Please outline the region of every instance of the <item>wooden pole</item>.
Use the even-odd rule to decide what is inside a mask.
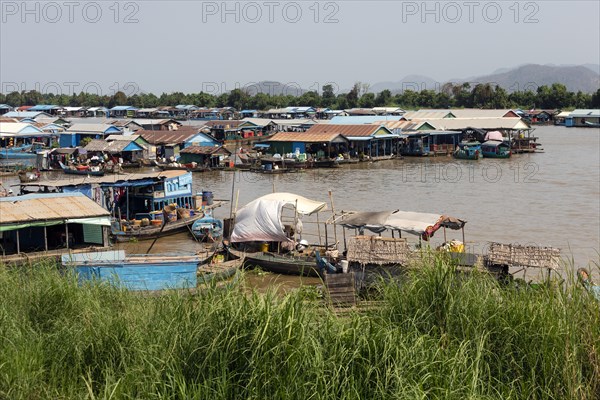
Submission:
[[[17,254],[21,253],[20,252],[20,230],[17,230],[16,233],[16,240],[17,250]]]
[[[47,228],[44,224],[44,234],[45,248],[46,253],[48,250],[48,245],[47,232]]]
[[[68,225],[69,224],[65,223],[66,240],[66,247],[68,250],[69,246],[69,234]]]
[[[334,234],[334,240],[337,245],[337,234],[336,219],[334,205],[333,199],[332,192],[333,191],[329,190],[330,204],[331,202],[333,220]]]
[[[321,235],[320,224],[319,216],[319,212],[318,211],[316,215],[317,219],[317,227],[319,239],[319,245],[322,245]]]
[[[444,236],[444,242],[447,242],[446,229],[445,225],[443,228]]]
[[[294,215],[294,253],[296,253],[297,237],[297,231],[298,219],[297,202],[298,204],[297,198],[295,202]]]

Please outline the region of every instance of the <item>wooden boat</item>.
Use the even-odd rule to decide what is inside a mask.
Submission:
[[[93,252],[63,255],[61,259],[64,267],[73,268],[81,281],[94,281],[98,280],[136,291],[153,291],[169,289],[187,289],[196,288],[198,282],[197,271],[200,258],[196,255],[177,255],[173,254],[149,255],[126,255],[124,250]]]
[[[87,165],[79,165],[72,167],[66,166],[60,162],[59,163],[62,169],[63,173],[73,175],[96,176],[104,176],[105,171],[99,167],[97,167],[98,169],[92,169]]]
[[[453,157],[457,159],[472,160],[480,160],[483,156],[480,142],[467,142],[465,143],[460,143],[457,148],[453,153]]]
[[[125,242],[133,240],[147,240],[170,235],[188,230],[191,230],[191,226],[196,221],[204,217],[203,213],[192,215],[188,218],[182,218],[175,221],[170,221],[164,222],[160,225],[137,226],[133,225],[127,226],[125,231],[123,231],[121,226],[113,226],[112,233],[113,239],[119,242]]]
[[[191,172],[207,172],[211,170],[211,168],[202,166],[194,165],[190,163],[186,164],[170,163],[172,164],[160,163],[157,162],[155,165],[162,170],[181,170]]]
[[[196,239],[200,241],[204,241],[213,242],[221,239],[223,232],[223,221],[215,218],[212,215],[212,213],[206,213],[203,217],[199,219],[194,222],[191,229],[192,233]]]
[[[313,167],[316,168],[339,168],[340,164],[338,160],[336,159],[321,159],[319,160],[314,160],[313,163]]]
[[[253,252],[247,253],[239,250],[229,249],[228,251],[235,256],[244,257],[243,267],[248,269],[259,268],[266,271],[281,274],[307,276],[316,277],[320,276],[320,271],[317,265],[315,257],[307,255],[290,253],[288,254],[279,254],[268,252]]]
[[[9,147],[0,148],[0,159],[12,159],[31,158],[35,158],[37,155],[33,149],[33,145],[29,144],[27,145],[23,145],[19,146]]]
[[[506,142],[493,140],[485,141],[481,146],[482,153],[484,158],[510,158],[512,153],[510,145]]]
[[[23,170],[18,172],[18,176],[21,183],[26,183],[31,182],[38,181],[40,177],[40,173],[38,169],[33,169],[31,170]]]
[[[240,270],[241,270],[244,262],[244,258],[232,254],[224,250],[215,253],[200,263],[198,267],[197,275],[199,284],[208,284],[225,280],[233,276]]]

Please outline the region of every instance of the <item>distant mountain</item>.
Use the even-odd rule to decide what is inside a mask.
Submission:
[[[303,89],[298,85],[288,84],[284,84],[280,82],[274,81],[262,81],[257,83],[244,86],[242,89],[245,89],[251,96],[261,93],[268,94],[272,96],[282,95],[286,95],[299,96],[308,91]]]
[[[590,64],[575,66],[564,66],[528,64],[503,72],[471,78],[467,80],[453,80],[454,82],[459,83],[466,81],[470,82],[472,86],[478,83],[491,83],[499,85],[508,91],[525,90],[530,89],[534,91],[540,86],[545,85],[549,86],[555,83],[561,83],[565,85],[569,91],[575,92],[580,91],[589,93],[594,92],[600,88],[600,74],[594,72],[593,68],[599,68],[598,65]]]
[[[408,75],[399,81],[393,82],[390,81],[386,82],[379,82],[371,85],[369,92],[378,93],[386,89],[390,90],[393,93],[400,93],[406,90],[418,91],[425,90],[439,90],[442,84],[438,81],[430,77],[422,75]]]

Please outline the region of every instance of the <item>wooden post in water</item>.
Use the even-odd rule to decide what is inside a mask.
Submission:
[[[319,212],[318,211],[316,215],[317,219],[317,225],[319,240],[319,245],[322,245],[321,235],[320,224],[319,216]]]
[[[446,244],[447,240],[446,232],[446,228],[444,225],[443,229],[444,235],[444,241]]]
[[[44,233],[45,249],[46,253],[48,250],[48,246],[47,231],[47,227],[48,226],[44,225]]]
[[[69,246],[69,234],[68,225],[69,224],[65,223],[66,240],[66,247],[68,250]]]
[[[16,234],[16,240],[17,250],[17,254],[21,253],[20,252],[20,230],[17,229]]]
[[[333,199],[332,192],[333,191],[329,190],[329,194],[332,210],[333,221],[334,235],[334,240],[337,245],[337,234],[336,219],[334,205]]]

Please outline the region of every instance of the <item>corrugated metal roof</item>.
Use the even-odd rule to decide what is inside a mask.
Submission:
[[[329,120],[330,124],[344,125],[359,124],[370,124],[382,121],[399,121],[403,117],[398,115],[394,116],[390,115],[389,116],[371,115],[361,116],[355,115],[350,116],[335,116]]]
[[[460,130],[468,128],[491,129],[500,129],[523,130],[530,129],[530,126],[520,118],[500,117],[498,118],[458,118],[440,119],[433,122],[437,129],[446,130]]]
[[[392,130],[396,129],[400,129],[404,131],[412,131],[417,130],[422,127],[423,124],[428,124],[435,129],[437,122],[425,121],[415,120],[407,121],[404,120],[400,121],[381,121],[375,122],[384,125],[389,129]]]
[[[173,131],[162,131],[140,130],[135,133],[142,136],[145,140],[151,144],[162,144],[177,143],[175,144],[183,143],[187,141],[199,133],[199,129],[197,127],[183,126],[177,130]]]
[[[110,111],[120,111],[133,110],[137,110],[137,108],[132,106],[116,106],[112,108],[111,107]]]
[[[61,108],[60,106],[54,105],[37,105],[30,108],[29,111],[48,111]]]
[[[33,125],[33,124],[17,122],[0,122],[0,132],[3,133],[8,133],[15,134],[19,133],[25,129],[28,128],[35,128],[32,130],[39,130],[41,133],[41,130]]]
[[[370,124],[354,125],[345,125],[323,124],[316,124],[307,130],[306,134],[327,133],[332,133],[341,134],[347,137],[352,136],[352,137],[365,136],[371,136],[383,126],[379,125]],[[383,129],[388,130],[384,126]],[[387,133],[392,133],[388,131]]]
[[[588,117],[592,117],[596,118],[600,117],[600,109],[577,109],[573,111],[570,114],[571,117],[584,117],[582,118]]]
[[[232,153],[225,148],[221,146],[190,146],[180,151],[181,154],[202,154],[206,155],[215,154],[222,154],[229,155]]]
[[[470,108],[460,109],[421,109],[416,113],[434,113],[432,112],[446,113],[450,112],[457,118],[489,118],[512,117],[516,117],[517,113],[511,109],[478,109]]]
[[[407,119],[435,119],[452,118],[453,113],[449,110],[438,111],[422,110],[418,111],[409,111],[404,114],[403,113],[403,117]]]
[[[276,134],[267,141],[270,142],[293,142],[316,143],[327,143],[331,142],[335,140],[339,137],[341,137],[343,141],[348,141],[344,136],[337,132],[315,132],[311,133],[310,130],[306,132],[280,132]]]
[[[124,151],[134,140],[127,141],[123,140],[117,140],[108,142],[103,140],[91,140],[89,144],[85,146],[85,150],[92,152],[99,152],[118,153]],[[143,150],[139,145],[133,143],[136,148],[140,151]]]
[[[62,193],[58,194],[33,194],[22,196],[0,198],[0,224],[7,224],[29,222],[43,220],[50,220],[104,216],[110,215],[110,213],[95,202],[81,193],[71,193],[69,194]]]
[[[35,118],[42,115],[44,116],[51,117],[51,115],[44,112],[38,111],[11,111],[7,113],[6,113],[2,116],[6,117],[13,118]]]
[[[122,130],[118,127],[115,127],[111,125],[99,123],[94,124],[88,123],[76,123],[67,128],[67,132],[72,133],[78,133],[82,132],[87,133],[104,133],[111,128],[116,128],[114,129]]]
[[[94,176],[74,176],[62,179],[44,180],[37,181],[24,184],[24,186],[41,186],[54,187],[75,186],[87,184],[114,184],[125,181],[130,181],[152,179],[160,180],[166,178],[172,178],[188,174],[188,172],[183,170],[169,170],[160,172],[146,173],[113,174],[100,177]]]

